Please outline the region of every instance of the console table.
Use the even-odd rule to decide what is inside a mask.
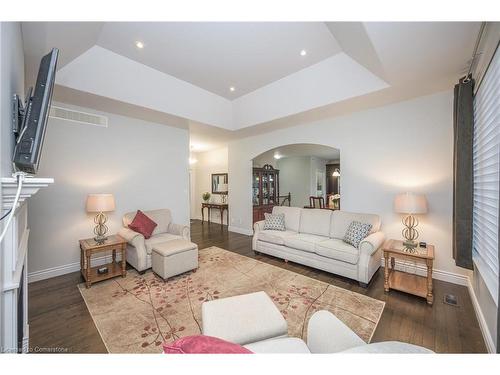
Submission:
[[[223,225],[223,214],[225,210],[226,212],[226,222],[228,226],[229,224],[229,213],[228,204],[210,203],[202,203],[201,214],[202,212],[202,224],[204,221],[204,209],[207,208],[208,210],[208,221],[210,224],[211,213],[211,209],[215,209],[219,210],[220,214],[220,220],[221,228]]]

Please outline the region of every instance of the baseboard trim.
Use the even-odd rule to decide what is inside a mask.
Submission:
[[[485,342],[488,352],[493,354],[496,353],[496,349],[493,338],[491,335],[481,308],[470,279],[468,277],[468,281],[467,285],[474,310],[479,323],[483,338]]]
[[[433,279],[444,281],[464,286],[468,286],[469,282],[468,276],[454,273],[447,271],[437,269],[433,269]],[[422,276],[427,276],[427,269],[425,265],[421,264],[415,264],[410,261],[406,262],[399,260],[395,260],[395,268],[398,270],[416,274]],[[384,265],[384,260],[382,257],[381,264],[383,268]]]
[[[32,272],[28,273],[28,283],[39,281],[55,277],[74,272],[80,271],[80,262],[76,262],[65,265],[58,266],[42,270]],[[92,258],[92,265],[95,266],[106,264],[111,262],[112,256],[110,255],[105,255],[107,256],[95,257]],[[117,260],[120,260],[120,256],[121,255],[117,254]]]
[[[228,229],[228,231],[237,233],[252,236],[253,234],[253,230],[237,227],[233,226],[229,226]]]

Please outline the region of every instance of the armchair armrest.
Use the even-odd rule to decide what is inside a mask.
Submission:
[[[138,237],[142,237],[142,241],[144,241],[144,237],[143,235],[128,228],[124,227],[123,227],[119,230],[118,234],[125,239],[128,243],[132,243]],[[140,240],[140,238],[137,239]]]
[[[259,232],[257,231],[261,231],[265,228],[264,227],[265,220],[260,220],[262,221],[255,222],[253,228],[254,229],[254,233]]]
[[[367,344],[341,321],[334,315],[330,311],[322,310],[313,314],[308,322],[307,333],[307,345],[311,352],[312,353],[334,353]]]
[[[360,250],[360,253],[363,253],[367,255],[371,255],[378,250],[379,247],[384,243],[385,239],[385,235],[383,232],[379,231],[369,235],[359,243],[358,249]]]
[[[186,240],[190,240],[190,229],[188,226],[179,224],[170,223],[168,229],[168,233],[181,236]]]

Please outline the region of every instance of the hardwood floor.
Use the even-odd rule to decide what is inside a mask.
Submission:
[[[367,288],[362,288],[354,281],[290,262],[286,263],[282,260],[266,255],[255,255],[251,248],[251,237],[227,231],[227,227],[216,224],[202,223],[198,220],[193,220],[191,226],[192,241],[198,244],[200,249],[215,246],[266,262],[340,287],[384,301],[386,305],[372,341],[398,340],[424,346],[440,353],[485,353],[486,349],[468,291],[466,287],[434,280],[434,303],[431,307],[423,299],[395,291],[384,293],[382,269],[376,274]],[[33,351],[48,351],[44,348],[60,348],[59,352],[86,353],[106,353],[106,349],[81,296],[76,285],[82,282],[79,271],[58,277],[33,283],[29,287],[29,305],[30,345]],[[453,294],[458,297],[459,307],[444,304],[443,300],[445,294]]]

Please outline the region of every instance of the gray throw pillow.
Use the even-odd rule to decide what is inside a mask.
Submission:
[[[285,217],[284,213],[278,214],[274,214],[264,213],[265,217],[264,230],[272,230],[285,231]]]
[[[367,237],[373,225],[359,222],[360,221],[353,221],[349,226],[345,234],[343,241],[357,248],[358,248],[359,244],[363,239]]]

